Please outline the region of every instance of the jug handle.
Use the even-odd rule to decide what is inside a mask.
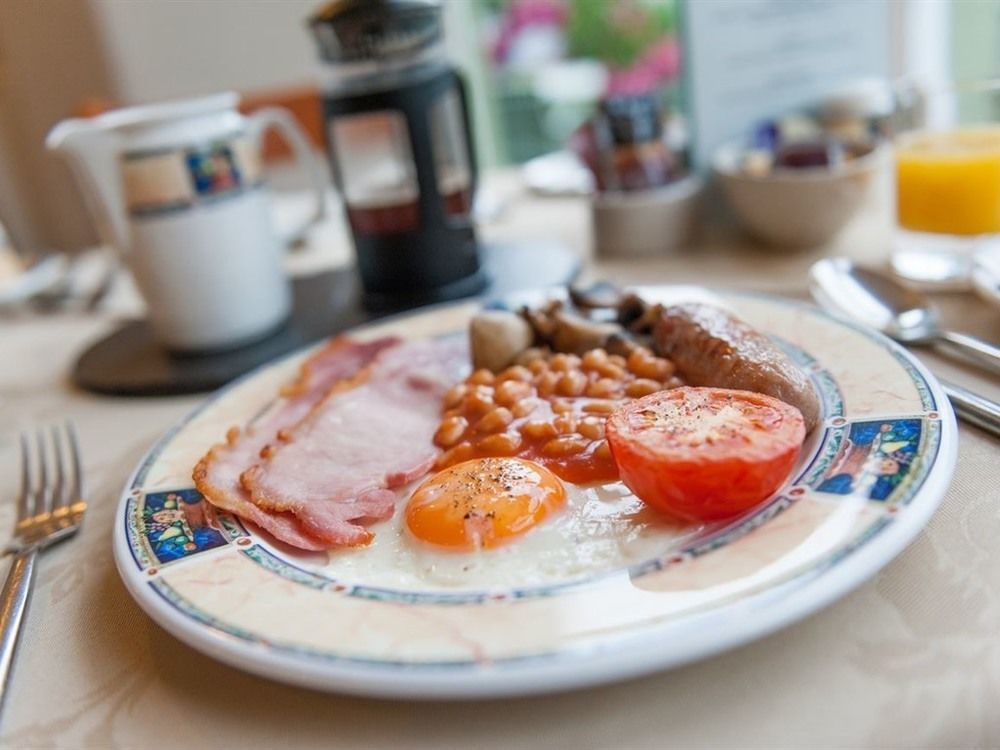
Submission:
[[[279,230],[279,235],[286,246],[292,246],[303,241],[306,231],[312,226],[323,220],[327,214],[326,192],[328,187],[328,179],[319,161],[313,152],[308,140],[292,115],[285,109],[278,107],[265,107],[248,115],[248,130],[258,149],[262,148],[262,138],[265,132],[272,128],[280,132],[291,148],[295,159],[308,176],[313,189],[314,207],[307,216],[290,227]]]

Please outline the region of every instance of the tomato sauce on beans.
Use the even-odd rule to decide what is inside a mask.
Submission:
[[[576,483],[614,481],[619,475],[604,434],[606,417],[620,405],[648,394],[684,385],[676,376],[674,363],[639,346],[626,358],[597,348],[579,356],[561,353],[541,355],[526,365],[514,365],[497,374],[485,369],[476,371],[445,394],[443,417],[433,440],[444,451],[434,467],[439,470],[473,458],[519,456],[541,463],[564,480]]]

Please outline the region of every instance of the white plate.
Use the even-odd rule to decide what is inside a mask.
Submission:
[[[297,553],[227,515],[207,513],[190,479],[192,464],[232,425],[247,422],[274,398],[279,385],[292,375],[303,353],[270,365],[216,394],[166,436],[143,459],[123,492],[113,540],[117,565],[130,592],[155,621],[189,645],[234,666],[285,682],[342,692],[406,698],[466,698],[539,693],[603,683],[677,666],[756,639],[794,622],[841,597],[883,567],[915,537],[941,501],[954,470],[957,440],[954,416],[936,381],[916,360],[888,339],[833,318],[813,307],[762,296],[726,294],[725,302],[747,321],[770,334],[806,368],[824,399],[824,424],[811,435],[792,478],[773,498],[742,518],[666,539],[656,554],[623,568],[507,586],[390,585],[364,568],[336,576],[324,556]],[[356,331],[365,339],[390,332],[415,337],[461,331],[476,305],[463,304],[427,310]],[[677,293],[662,286],[643,290],[650,297]],[[372,528],[379,534],[391,534],[391,521]]]

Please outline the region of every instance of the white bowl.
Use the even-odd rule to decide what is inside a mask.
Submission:
[[[774,246],[797,248],[813,247],[826,244],[842,229],[864,203],[876,174],[888,163],[886,146],[877,146],[872,152],[833,168],[819,167],[796,169],[777,169],[765,175],[755,175],[744,172],[741,167],[741,156],[744,150],[740,144],[732,143],[719,149],[713,160],[714,173],[729,204],[745,229],[760,240]]]

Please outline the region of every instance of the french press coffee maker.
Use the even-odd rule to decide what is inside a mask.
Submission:
[[[441,6],[436,0],[334,0],[309,20],[322,57],[328,64],[323,89],[323,108],[330,159],[353,237],[366,304],[372,308],[405,307],[474,294],[486,286],[471,216],[476,169],[465,88],[461,78],[443,57]]]

